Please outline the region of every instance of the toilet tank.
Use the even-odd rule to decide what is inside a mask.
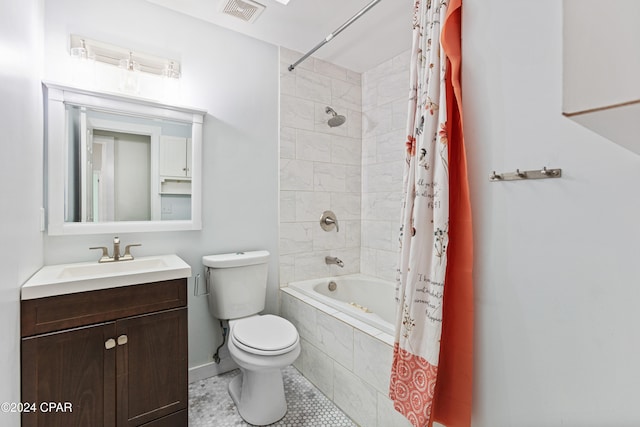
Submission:
[[[249,251],[205,256],[202,261],[205,267],[205,276],[209,286],[208,303],[211,314],[218,319],[234,319],[257,314],[265,308],[269,251]]]

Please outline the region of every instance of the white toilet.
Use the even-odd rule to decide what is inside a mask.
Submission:
[[[229,392],[242,418],[250,424],[265,425],[273,423],[284,417],[287,411],[281,369],[296,360],[300,353],[299,335],[294,325],[285,319],[274,315],[258,315],[265,305],[269,251],[254,251],[204,256],[203,261],[209,286],[208,304],[212,315],[218,319],[229,320],[229,333],[228,346],[231,357],[241,369],[241,374],[234,378],[229,385]]]

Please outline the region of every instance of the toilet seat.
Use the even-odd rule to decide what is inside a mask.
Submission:
[[[270,355],[274,356],[286,353],[290,351],[299,343],[299,337],[296,328],[286,319],[273,315],[266,315],[258,316],[237,320],[231,329],[231,339],[238,348],[250,353],[258,355]]]

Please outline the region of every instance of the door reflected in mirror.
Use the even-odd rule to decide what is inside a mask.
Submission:
[[[191,144],[192,124],[188,123],[113,113],[66,103],[68,162],[66,186],[65,222],[101,222],[124,221],[191,220]]]

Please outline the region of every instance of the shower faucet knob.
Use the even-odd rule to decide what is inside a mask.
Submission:
[[[336,215],[331,211],[324,211],[321,217],[320,222],[321,228],[325,231],[331,231],[335,226],[336,232],[339,232],[339,227]]]

